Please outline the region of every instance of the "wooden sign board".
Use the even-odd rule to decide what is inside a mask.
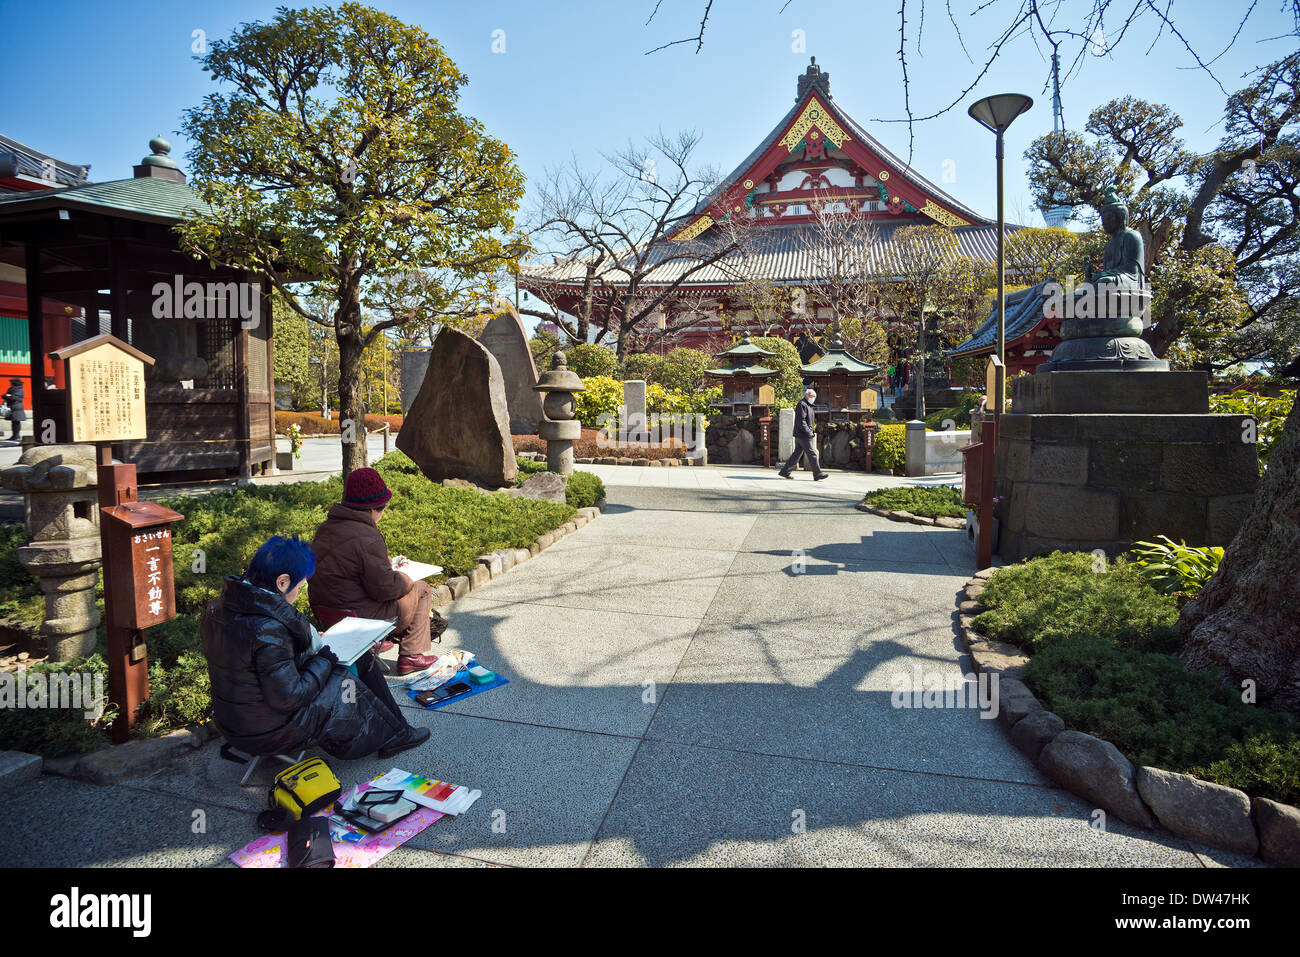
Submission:
[[[758,405],[770,406],[775,405],[775,391],[773,386],[769,384],[764,384],[759,387],[758,392]]]
[[[879,393],[874,388],[868,388],[860,391],[860,408],[874,410],[879,407]]]
[[[102,335],[51,353],[54,359],[66,359],[68,364],[68,397],[72,442],[110,442],[146,438],[144,365],[154,363],[152,358],[111,335]]]
[[[101,510],[111,521],[106,524],[106,532],[129,543],[130,574],[114,575],[110,605],[113,624],[137,631],[175,618],[174,584],[171,523],[182,520],[184,516],[154,502],[131,502]]]
[[[1004,380],[1004,366],[997,356],[991,356],[986,366],[986,377],[985,385],[986,407],[991,410],[1000,410],[1000,403],[1003,398]]]

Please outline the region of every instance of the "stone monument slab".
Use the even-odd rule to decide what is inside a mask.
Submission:
[[[517,311],[507,305],[506,310],[495,315],[488,323],[479,339],[497,361],[503,377],[511,432],[515,434],[534,434],[543,418],[540,394],[534,389],[538,382],[538,376],[525,329]]]
[[[454,329],[444,328],[438,335],[429,355],[428,372],[397,436],[397,447],[411,458],[429,479],[440,482],[447,478],[462,478],[493,487],[512,486],[518,472],[511,436],[505,387],[501,370],[495,358],[481,343]]]

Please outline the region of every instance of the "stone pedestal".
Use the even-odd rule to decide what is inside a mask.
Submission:
[[[39,634],[45,641],[45,652],[51,660],[63,661],[93,653],[100,616],[93,597],[101,562],[94,446],[72,444],[29,446],[17,464],[0,472],[0,485],[27,495],[27,524],[32,540],[18,551],[19,562],[38,579],[47,606]]]
[[[1056,550],[1123,552],[1134,542],[1164,535],[1196,546],[1229,544],[1248,512],[1258,478],[1257,448],[1246,416],[1208,414],[1208,380],[1205,373],[1068,371],[1042,373],[1013,381],[1012,412],[1002,415],[995,471],[996,516],[1000,522],[999,555],[1008,562]]]

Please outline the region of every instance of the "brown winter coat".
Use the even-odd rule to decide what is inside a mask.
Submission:
[[[340,610],[353,610],[362,618],[393,618],[397,613],[397,600],[413,587],[412,579],[393,569],[386,544],[369,511],[359,510],[337,503],[330,508],[326,521],[319,526],[312,545],[317,567],[308,581],[308,597],[312,604]]]

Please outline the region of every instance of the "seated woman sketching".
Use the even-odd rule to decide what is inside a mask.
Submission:
[[[308,585],[312,605],[350,611],[363,618],[396,620],[396,626],[391,636],[399,648],[397,675],[403,675],[429,667],[436,658],[430,654],[432,633],[441,634],[447,623],[432,607],[432,590],[427,582],[409,577],[389,555],[384,537],[377,525],[393,495],[377,470],[367,467],[352,471],[346,481],[342,500],[331,507],[324,522],[318,527],[312,546],[320,560]]]
[[[405,721],[370,651],[356,662],[357,677],[326,647],[313,650],[314,627],[293,605],[302,586],[315,569],[315,556],[306,542],[276,536],[258,549],[244,574],[227,576],[222,596],[207,607],[201,625],[203,648],[208,665],[215,722],[232,746],[255,755],[282,754],[317,745],[332,756],[351,760],[376,753],[384,759],[420,744],[430,737],[429,729],[412,727]]]

